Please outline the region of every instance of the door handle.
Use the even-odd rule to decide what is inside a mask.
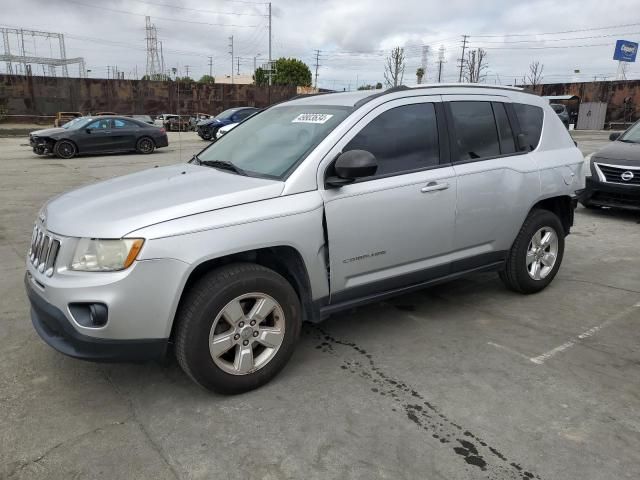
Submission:
[[[445,182],[441,183],[433,182],[429,182],[426,186],[422,187],[420,191],[423,193],[426,193],[438,191],[445,190],[449,188],[449,183]]]

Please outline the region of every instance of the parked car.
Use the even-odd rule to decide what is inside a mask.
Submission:
[[[587,208],[611,207],[636,210],[640,210],[640,122],[636,122],[624,132],[615,132],[610,134],[611,143],[593,154],[588,158],[589,167],[586,171],[586,187],[580,196],[580,203]]]
[[[205,140],[215,140],[217,130],[222,127],[234,123],[238,123],[242,121],[257,112],[260,109],[252,107],[241,107],[239,108],[232,108],[221,113],[212,119],[210,119],[198,122],[197,127],[197,132],[200,137]]]
[[[237,126],[240,123],[233,123],[219,128],[216,133],[216,139],[218,139]]]
[[[137,115],[133,114],[135,115],[127,115],[127,117],[133,118],[135,119],[151,125],[154,125],[155,123],[151,116],[147,115]]]
[[[30,133],[29,138],[30,144],[36,154],[43,155],[54,154],[60,158],[68,159],[77,155],[129,151],[135,151],[145,154],[152,153],[155,149],[168,146],[168,140],[165,130],[131,118],[123,117],[105,116],[101,117],[84,117],[70,121],[62,127],[35,131]]]
[[[569,129],[569,125],[570,121],[569,113],[565,105],[561,104],[550,104],[551,107],[561,120],[562,122],[565,126],[565,128]]]
[[[193,131],[197,131],[197,125],[199,122],[207,120],[213,118],[213,116],[208,114],[202,113],[196,113],[190,116],[190,126]]]
[[[97,112],[90,116],[96,117],[101,116],[117,116],[118,114],[114,112]]]
[[[54,128],[60,127],[74,118],[78,118],[84,116],[79,112],[57,112],[56,117],[54,121]]]
[[[468,84],[456,86],[439,84],[376,93],[364,91],[313,96],[280,103],[247,120],[223,140],[210,145],[187,164],[156,168],[91,185],[50,200],[41,210],[35,222],[25,280],[35,329],[49,345],[67,355],[94,360],[139,360],[162,357],[171,345],[183,370],[199,385],[228,394],[254,389],[272,379],[291,358],[303,321],[317,322],[331,314],[480,271],[497,271],[508,288],[524,294],[540,292],[556,277],[573,220],[576,192],[584,188],[583,157],[547,101],[516,88]]]

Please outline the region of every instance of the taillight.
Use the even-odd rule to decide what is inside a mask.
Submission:
[[[166,134],[166,131],[164,127],[162,127],[161,129],[160,127],[160,131],[162,134]]]

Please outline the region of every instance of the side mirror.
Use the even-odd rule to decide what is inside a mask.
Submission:
[[[518,150],[521,151],[528,151],[529,149],[529,143],[527,139],[527,135],[523,133],[519,133],[517,136],[517,142]]]
[[[351,183],[357,179],[374,175],[377,170],[377,161],[374,155],[367,151],[363,150],[351,150],[339,155],[334,165],[334,169],[336,176],[326,178],[326,185],[337,187]]]
[[[611,141],[613,141],[618,140],[622,133],[623,132],[614,132],[610,134],[609,139]]]
[[[90,128],[86,128],[85,130],[87,134],[90,134],[92,131],[92,129]]]

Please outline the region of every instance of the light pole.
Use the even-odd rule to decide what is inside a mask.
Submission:
[[[257,81],[256,77],[257,65],[257,57],[258,57],[262,54],[258,54],[253,57],[254,69],[254,83],[258,82]]]

